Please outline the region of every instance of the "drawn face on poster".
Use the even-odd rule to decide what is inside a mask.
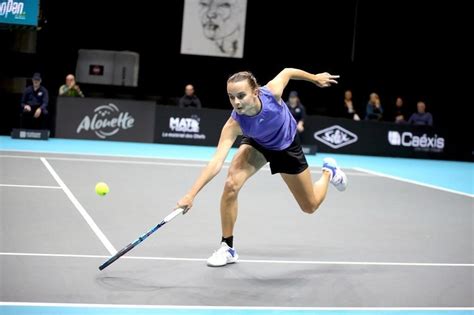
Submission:
[[[183,21],[183,31],[181,47],[181,53],[188,54],[231,57],[242,58],[243,54],[246,11],[246,0],[186,0]]]

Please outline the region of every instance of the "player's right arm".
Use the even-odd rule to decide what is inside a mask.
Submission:
[[[238,135],[243,134],[239,125],[231,116],[222,129],[218,145],[214,155],[202,172],[186,195],[181,198],[178,202],[178,207],[182,207],[185,206],[189,208],[191,207],[194,199],[201,189],[219,173],[230,150]]]

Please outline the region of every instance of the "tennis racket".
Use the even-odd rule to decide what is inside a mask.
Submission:
[[[103,270],[122,256],[131,250],[147,238],[161,227],[173,219],[180,214],[184,214],[190,209],[187,207],[182,207],[176,209],[167,216],[157,225],[141,236],[133,242],[129,244],[119,251],[113,256],[109,258],[106,262],[99,266],[99,270]]]

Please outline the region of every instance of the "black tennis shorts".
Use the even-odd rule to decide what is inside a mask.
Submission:
[[[263,147],[253,139],[243,135],[240,145],[245,144],[250,145],[263,154],[266,159],[269,163],[272,174],[280,173],[293,174],[298,174],[304,171],[308,166],[308,164],[302,149],[299,137],[296,133],[294,140],[288,148],[280,151],[276,150],[270,150]]]

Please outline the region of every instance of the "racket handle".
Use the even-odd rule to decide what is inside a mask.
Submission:
[[[187,207],[181,207],[176,209],[168,215],[163,219],[162,224],[164,224],[170,221],[176,217],[178,215],[182,213],[184,214],[184,210],[185,211]]]
[[[135,247],[136,246],[132,243],[131,243],[118,252],[108,260],[100,266],[99,265],[99,270],[101,270],[101,271],[107,267],[118,259],[125,254]]]

